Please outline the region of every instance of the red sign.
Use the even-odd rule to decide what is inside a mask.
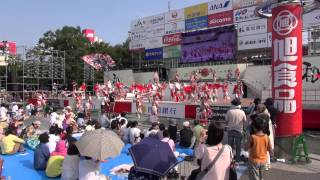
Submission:
[[[167,35],[163,36],[163,45],[166,46],[173,46],[181,44],[182,39],[181,34],[173,34],[171,35]]]
[[[272,64],[272,95],[274,100],[275,106],[280,112],[277,118],[278,127],[276,130],[276,135],[282,137],[298,135],[302,133],[302,58],[302,7],[299,2],[281,5],[272,9],[272,50],[273,48],[272,57],[273,57]]]
[[[92,43],[93,41],[94,43],[95,35],[95,31],[92,29],[84,29],[83,32],[84,36],[88,39],[88,41]]]
[[[16,43],[14,42],[6,42],[6,44],[4,42],[0,42],[0,49],[3,49],[4,45],[6,45],[6,51],[8,51],[5,53],[9,53],[11,55],[16,55],[17,48],[16,47]]]
[[[208,27],[215,27],[222,26],[226,25],[233,24],[233,12],[231,9],[230,11],[220,12],[222,13],[213,14],[208,16]]]

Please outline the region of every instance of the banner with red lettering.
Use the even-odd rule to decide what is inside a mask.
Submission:
[[[289,4],[283,4],[272,9],[272,41],[273,45],[272,78],[272,95],[274,99],[275,106],[280,112],[277,118],[278,127],[276,130],[276,136],[282,137],[298,135],[302,133],[302,7],[300,3],[291,3]]]

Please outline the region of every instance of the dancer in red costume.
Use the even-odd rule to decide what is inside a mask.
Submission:
[[[157,122],[158,120],[158,112],[159,102],[157,98],[157,96],[153,96],[152,103],[152,107],[151,116],[150,118],[151,122]]]
[[[136,107],[137,115],[139,119],[143,116],[143,105],[142,98],[140,94],[136,94]]]
[[[230,100],[230,98],[228,90],[228,83],[229,82],[225,81],[222,88],[223,88],[223,97],[224,101]]]

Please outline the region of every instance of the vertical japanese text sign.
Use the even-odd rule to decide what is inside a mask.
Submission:
[[[275,106],[280,112],[277,118],[278,127],[276,130],[276,135],[282,137],[298,135],[302,133],[302,7],[300,3],[291,3],[289,4],[282,4],[272,9],[272,39],[273,47],[272,71],[272,94],[275,104]]]

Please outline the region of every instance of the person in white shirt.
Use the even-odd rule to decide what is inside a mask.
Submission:
[[[13,101],[12,112],[15,114],[13,115],[17,115],[19,109],[18,105],[14,102]]]
[[[50,124],[53,125],[56,123],[58,115],[56,112],[56,108],[53,108],[53,111],[50,115]]]
[[[56,127],[57,126],[51,126],[49,129],[49,143],[48,141],[47,145],[49,149],[50,154],[55,151],[57,142],[60,141],[60,137],[56,135],[57,130]]]
[[[8,117],[7,113],[8,111],[4,104],[2,104],[0,108],[0,127],[3,127],[1,128],[6,129],[8,126],[8,121],[7,123]]]
[[[107,116],[107,115],[104,110],[101,110],[100,123],[102,127],[108,128],[110,126],[110,122],[108,117]]]
[[[137,121],[133,121],[132,126],[130,130],[130,142],[131,144],[135,144],[139,142],[140,142],[140,136],[141,130],[136,126],[138,126],[138,122]]]
[[[79,166],[79,180],[106,180],[107,178],[106,176],[100,173],[100,161],[96,160],[91,159],[93,158],[87,157],[83,157],[80,159]]]

